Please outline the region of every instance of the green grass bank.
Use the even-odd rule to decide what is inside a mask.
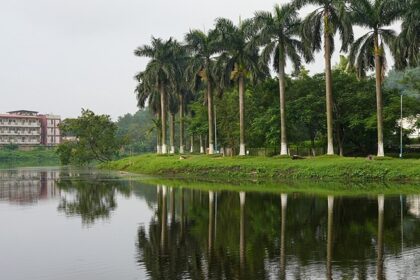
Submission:
[[[31,151],[9,150],[0,150],[0,168],[26,167],[41,166],[51,166],[60,165],[60,161],[58,156],[55,152],[55,150],[49,149],[36,149]]]
[[[147,154],[138,156],[129,157],[100,165],[99,168],[132,172],[142,174],[175,178],[195,179],[224,182],[241,180],[256,181],[276,181],[300,179],[324,181],[324,180],[359,181],[413,181],[420,182],[420,159],[397,159],[389,158],[369,160],[362,158],[350,158],[334,156],[324,156],[297,160],[281,157],[225,157],[201,155],[189,155],[182,159],[176,155],[171,156]]]

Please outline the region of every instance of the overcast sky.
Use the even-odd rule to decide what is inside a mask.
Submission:
[[[108,114],[115,118],[126,113],[133,113],[137,110],[134,92],[135,84],[133,77],[135,73],[143,69],[147,60],[133,56],[133,52],[136,47],[150,42],[151,35],[167,39],[171,36],[181,40],[189,29],[211,29],[216,17],[227,17],[237,22],[240,16],[244,18],[251,17],[256,10],[271,10],[276,1],[270,0],[214,0],[210,1],[180,0],[175,1],[163,0],[1,0],[0,17],[0,112],[23,109],[59,114],[63,117],[74,117],[79,115],[81,108],[88,108],[97,113]],[[323,72],[322,54],[318,54],[315,62],[307,66],[311,73]],[[337,51],[333,57],[333,63],[339,59]]]

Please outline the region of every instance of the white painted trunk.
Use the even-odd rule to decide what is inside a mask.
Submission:
[[[210,154],[214,154],[214,144],[212,143],[209,144],[209,149],[208,153]],[[203,152],[204,154],[204,151]]]
[[[184,154],[184,146],[182,146],[184,145],[180,146],[179,154],[180,152],[180,154]]]
[[[378,142],[378,151],[377,156],[380,157],[384,157],[384,147],[383,142]]]
[[[171,146],[170,150],[170,154],[174,154],[175,152],[175,146]]]
[[[240,147],[239,156],[245,156],[246,155],[245,148],[245,144],[240,144]]]
[[[205,153],[204,148],[203,146],[200,146],[200,153],[203,154]]]
[[[167,145],[166,144],[162,144],[162,148],[161,153],[163,154],[167,154]]]
[[[161,154],[162,153],[162,149],[160,145],[155,146],[157,147],[157,154]]]
[[[334,155],[334,151],[333,144],[332,142],[328,142],[327,153],[327,155]]]
[[[285,143],[281,143],[281,148],[280,155],[288,155],[288,151],[287,144]]]

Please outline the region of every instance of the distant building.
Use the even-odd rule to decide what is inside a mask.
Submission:
[[[420,119],[420,115],[417,115],[417,117],[411,118],[404,118],[402,124],[403,128],[412,130],[412,132],[407,136],[412,139],[420,138],[420,128],[416,126],[416,122]]]
[[[16,144],[24,148],[42,145],[47,146],[57,146],[61,141],[61,137],[59,127],[61,120],[60,116],[56,115],[40,114],[35,111],[20,110],[16,111],[11,111],[6,114],[0,114],[0,147],[9,144]]]

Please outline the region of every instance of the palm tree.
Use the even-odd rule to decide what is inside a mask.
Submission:
[[[402,18],[401,32],[398,36],[392,48],[393,53],[395,58],[395,65],[397,69],[401,70],[408,66],[411,67],[415,67],[420,65],[420,55],[419,51],[420,47],[420,1],[416,0],[409,0],[405,2],[404,11]]]
[[[304,20],[302,26],[302,34],[304,38],[312,48],[313,51],[319,51],[321,48],[321,42],[324,41],[324,56],[325,70],[326,92],[326,104],[327,126],[327,155],[334,155],[333,136],[333,100],[332,85],[331,62],[331,56],[334,51],[334,35],[339,32],[342,45],[341,51],[347,51],[349,45],[353,40],[353,33],[351,21],[346,10],[345,1],[341,0],[295,0],[294,4],[299,8],[305,5],[311,4],[317,6],[314,11],[309,14]]]
[[[391,46],[395,40],[396,36],[395,32],[390,29],[384,28],[399,18],[403,10],[403,6],[400,1],[392,0],[359,0],[351,2],[352,19],[353,23],[362,27],[369,29],[369,31],[355,41],[351,46],[349,57],[351,65],[354,65],[359,76],[364,76],[366,71],[375,69],[376,88],[377,128],[378,147],[377,156],[384,157],[383,132],[383,104],[381,86],[386,66],[386,61],[385,44]]]
[[[137,105],[139,109],[143,109],[147,106],[152,112],[156,117],[156,120],[154,121],[154,125],[153,129],[157,129],[157,135],[156,133],[157,139],[157,154],[161,154],[161,121],[160,106],[161,108],[160,101],[160,94],[156,90],[154,85],[150,83],[150,79],[147,77],[147,73],[143,72],[139,72],[135,77],[138,83],[136,87],[135,92],[137,100]]]
[[[312,60],[312,55],[305,46],[303,42],[299,40],[299,30],[301,22],[296,11],[292,5],[282,5],[284,6],[275,5],[273,13],[261,11],[255,13],[255,22],[259,32],[256,39],[258,45],[264,46],[261,55],[261,60],[265,66],[273,59],[273,66],[277,73],[279,82],[280,110],[281,146],[280,155],[288,155],[286,131],[285,104],[285,67],[287,57],[297,71],[301,65],[301,55],[305,56],[307,61]]]
[[[162,141],[161,149],[163,154],[167,154],[166,135],[166,120],[167,106],[166,102],[168,91],[167,89],[174,83],[174,79],[177,71],[173,53],[175,41],[171,38],[165,41],[159,38],[152,37],[151,45],[145,45],[137,48],[134,52],[136,56],[151,58],[144,72],[148,82],[154,84],[157,91],[159,91],[160,96],[161,114],[161,126],[162,130],[161,143]]]
[[[248,20],[240,21],[239,25],[235,26],[233,22],[228,19],[220,18],[216,20],[216,30],[218,34],[218,40],[221,54],[218,60],[222,70],[223,75],[221,80],[222,88],[231,81],[237,82],[239,90],[239,104],[240,126],[240,149],[239,156],[245,156],[245,138],[244,115],[244,103],[245,79],[249,78],[254,82],[261,77],[268,73],[268,68],[259,64],[259,58],[258,49],[251,38],[255,33],[255,27],[252,20]]]
[[[213,113],[213,91],[215,86],[215,82],[213,73],[214,61],[212,57],[217,51],[217,46],[215,40],[215,33],[212,29],[206,33],[199,30],[191,30],[185,37],[186,45],[187,49],[191,52],[191,56],[189,60],[187,68],[188,78],[191,82],[191,87],[193,91],[196,91],[203,82],[206,86],[206,97],[208,109],[208,134],[209,140],[208,142],[209,154],[214,154],[214,128],[213,124],[214,120]]]

